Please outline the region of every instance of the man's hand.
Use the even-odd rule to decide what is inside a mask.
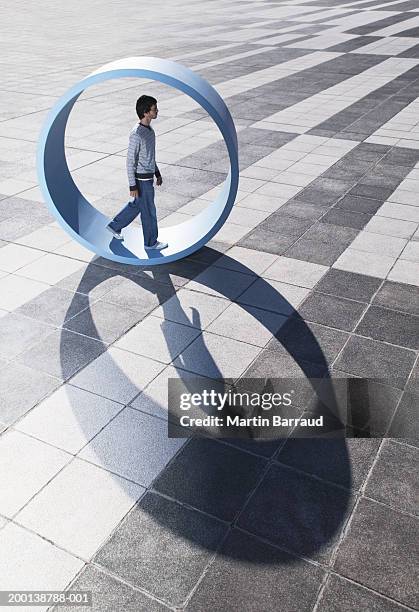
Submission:
[[[156,182],[157,186],[161,186],[162,184],[162,177],[160,176],[156,178]]]
[[[130,196],[134,198],[134,199],[138,197],[139,195],[138,190],[136,189],[134,190],[130,190]]]

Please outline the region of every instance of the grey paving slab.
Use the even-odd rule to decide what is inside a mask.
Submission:
[[[280,600],[283,612],[291,612],[297,605],[299,610],[309,610],[316,598],[316,592],[323,573],[320,568],[300,560],[296,560],[285,552],[261,542],[238,530],[234,530],[228,538],[193,595],[186,610],[203,612],[207,610],[236,609],[250,609],[249,606],[269,612],[276,610]],[[253,588],[256,581],[258,589]]]
[[[370,214],[372,215],[376,213],[383,203],[384,199],[375,199],[371,197],[366,197],[355,195],[346,195],[338,201],[335,206],[336,209],[341,209],[353,212],[360,214]]]
[[[27,302],[15,311],[16,314],[20,314],[45,323],[56,326],[60,326],[83,310],[87,308],[89,304],[88,298],[84,295],[72,292],[55,287],[51,287],[32,300]]]
[[[364,304],[343,298],[324,294],[314,291],[305,301],[303,305],[299,308],[299,314],[306,320],[347,331],[352,331],[360,319],[365,309]]]
[[[218,547],[226,531],[225,525],[209,517],[152,493],[148,493],[128,514],[109,540],[94,557],[94,562],[108,569],[115,575],[134,586],[139,587],[173,605],[181,605],[195,586],[214,552]]]
[[[402,389],[412,369],[415,359],[414,351],[394,346],[376,340],[359,337],[354,335],[350,338],[348,342],[335,364],[336,368],[346,372],[380,381],[386,381],[390,384]]]
[[[350,512],[353,502],[348,491],[325,483],[284,467],[278,465],[271,467],[239,519],[238,526],[273,543],[304,556],[324,560],[329,559],[348,512]],[[345,470],[349,469],[348,463]]]
[[[392,437],[405,439],[410,444],[419,446],[419,430],[417,416],[417,409],[418,395],[414,393],[405,392],[402,397],[393,420],[389,429],[389,436]]]
[[[362,610],[363,608],[371,612],[404,612],[406,608],[393,601],[382,596],[353,582],[336,575],[330,575],[326,584],[325,589],[321,597],[318,607],[319,612],[351,612],[356,609]]]
[[[0,330],[1,344],[0,353],[4,358],[11,359],[27,350],[32,346],[43,340],[54,331],[54,327],[45,324],[14,313],[8,313],[0,319]]]
[[[334,568],[344,576],[352,579],[359,583],[391,597],[403,604],[418,607],[417,594],[412,586],[415,582],[413,565],[410,560],[415,557],[414,544],[417,534],[417,524],[414,518],[396,511],[388,507],[366,499],[362,499],[357,507],[349,529],[339,549]],[[390,545],[392,552],[392,564],[383,563]]]
[[[412,285],[408,285],[403,283],[398,283],[390,281],[385,281],[375,296],[372,303],[375,305],[393,309],[408,313],[414,315],[419,315],[419,288]]]
[[[0,399],[1,413],[0,420],[7,425],[11,424],[24,414],[62,383],[60,379],[52,377],[27,367],[12,362],[6,364],[0,370]]]
[[[316,286],[316,291],[322,292],[343,298],[347,298],[363,302],[369,302],[382,283],[381,279],[336,269],[330,269],[319,282]]]
[[[156,480],[152,487],[161,493],[226,521],[232,521],[261,477],[266,464],[263,459],[214,441],[202,439],[194,439],[189,442]]]
[[[385,440],[368,481],[365,491],[367,496],[391,506],[395,509],[415,514],[417,510],[418,473],[419,449],[389,440]]]
[[[284,253],[285,256],[326,266],[331,266],[338,258],[346,248],[345,244],[327,242],[327,243],[307,238],[304,236],[298,240],[289,248]]]
[[[419,348],[419,318],[405,313],[398,312],[384,308],[374,306],[370,306],[356,328],[358,334],[416,350]]]

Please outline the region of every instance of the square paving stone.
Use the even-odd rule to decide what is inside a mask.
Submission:
[[[365,304],[348,299],[316,292],[312,292],[299,309],[299,314],[305,320],[348,331],[353,330],[365,309]]]
[[[405,392],[397,409],[396,413],[389,430],[389,437],[400,438],[405,439],[408,443],[419,447],[419,425],[417,416],[418,396],[415,394]]]
[[[92,607],[89,609],[93,612],[115,612],[119,610],[126,612],[167,612],[167,607],[138,590],[100,570],[96,567],[90,564],[85,566],[74,582],[70,586],[67,590],[74,591],[92,591]],[[78,609],[73,606],[60,605],[52,608],[52,612],[73,612]]]
[[[0,462],[2,466],[2,476],[0,486],[0,513],[11,518],[35,495],[72,459],[71,455],[56,448],[17,431],[9,430],[0,437]]]
[[[382,161],[388,164],[398,165],[402,165],[412,168],[419,160],[418,151],[401,147],[392,148],[384,157]]]
[[[66,330],[57,330],[27,350],[18,357],[18,361],[23,364],[34,368],[40,371],[65,380],[72,376],[76,372],[93,360],[105,350],[106,345],[101,342],[74,333]]]
[[[348,227],[356,229],[363,229],[368,222],[371,218],[371,216],[363,213],[359,213],[350,211],[346,211],[342,209],[338,209],[334,207],[322,217],[322,222],[342,226]]]
[[[401,346],[417,350],[419,349],[419,318],[411,315],[384,308],[374,306],[370,306],[362,319],[356,329],[356,333]]]
[[[374,340],[353,335],[350,339],[348,343],[334,365],[338,369],[359,376],[369,379],[374,379],[379,382],[383,382],[402,389],[412,369],[415,358],[414,352],[407,349],[394,346],[375,340]]]
[[[15,313],[24,315],[33,319],[56,326],[61,326],[67,320],[73,317],[89,306],[89,299],[84,295],[72,292],[55,287],[51,287],[32,300],[26,303],[16,310]]]
[[[310,612],[314,604],[321,579],[324,571],[319,567],[301,560],[297,560],[286,553],[238,530],[234,530],[228,538],[193,595],[189,605],[185,608],[189,612],[207,612],[211,610],[262,610],[266,612],[277,612],[279,603],[281,612]]]
[[[369,302],[382,283],[382,279],[376,278],[369,276],[354,273],[332,268],[324,276],[319,282],[316,287],[316,291],[318,291],[344,298],[355,300],[362,302]]]
[[[226,521],[232,521],[237,513],[241,508],[250,492],[254,489],[260,479],[266,463],[263,459],[211,440],[201,439],[192,439],[158,477],[152,487],[159,492]]]
[[[231,270],[226,270],[215,266],[211,266],[186,285],[185,288],[216,296],[233,300],[243,293],[255,280],[254,275],[248,274],[244,274]]]
[[[148,493],[128,514],[96,556],[94,562],[104,567],[123,580],[152,594],[175,606],[181,606],[197,583],[214,552],[218,548],[227,528],[218,521],[153,493]]]
[[[149,316],[137,325],[126,334],[116,343],[115,347],[125,350],[157,360],[167,364],[172,361],[189,346],[200,333],[200,329],[193,327],[161,319],[153,316]]]
[[[355,212],[359,214],[367,214],[374,215],[383,204],[383,199],[374,199],[360,196],[352,195],[346,195],[336,203],[335,208]]]
[[[58,473],[17,515],[16,521],[65,549],[87,560],[95,553],[101,544],[110,534],[144,491],[142,487],[118,477],[89,463],[75,458]]]
[[[361,499],[357,507],[349,528],[339,548],[337,557],[334,564],[334,570],[357,582],[414,608],[418,605],[418,594],[415,585],[415,567],[411,560],[416,559],[416,546],[418,535],[418,521],[412,517],[393,510],[388,507],[366,499]]]
[[[317,608],[318,612],[351,612],[364,610],[370,612],[403,612],[407,609],[394,602],[339,576],[331,574],[329,577]]]
[[[366,496],[391,506],[395,509],[413,514],[417,513],[417,493],[419,489],[419,449],[403,444],[389,440],[385,440],[368,481],[365,491]]]
[[[182,446],[184,442],[184,438],[167,438],[167,423],[162,420],[128,407],[120,413],[107,425],[99,433],[79,454],[80,457],[144,486],[149,486],[153,480]]]
[[[385,281],[373,299],[373,304],[377,306],[381,306],[398,310],[415,315],[419,316],[419,287],[390,281]]]
[[[153,312],[153,316],[170,321],[194,327],[198,329],[204,329],[215,319],[229,306],[230,302],[222,298],[201,293],[196,291],[192,291],[182,288]]]
[[[328,223],[323,223],[321,220],[315,224],[305,233],[304,238],[323,243],[331,243],[335,245],[338,244],[346,247],[355,239],[358,234],[358,231],[349,227],[345,227]]]
[[[275,231],[271,231],[258,227],[249,233],[243,238],[237,242],[238,246],[256,250],[277,255],[281,255],[296,239],[292,236],[277,235],[279,234]]]
[[[281,328],[272,340],[267,344],[266,348],[273,351],[283,353],[285,349],[288,352],[296,359],[319,364],[325,367],[335,359],[349,337],[348,333],[313,323],[307,323],[297,315],[293,315]]]
[[[0,369],[0,421],[8,426],[29,410],[43,398],[60,385],[62,384],[62,380],[50,376],[37,371],[31,368],[14,363],[9,363]]]
[[[302,261],[286,257],[280,257],[263,273],[263,277],[303,287],[310,288],[314,287],[326,272],[328,268],[325,266]]]
[[[13,523],[9,522],[0,532],[0,572],[2,588],[21,590],[31,589],[52,590],[63,590],[84,565],[83,561],[62,550],[43,538]]]
[[[293,313],[297,307],[310,292],[307,288],[301,287],[278,281],[259,278],[256,282],[237,299],[237,302],[246,306],[252,306],[286,315]]]
[[[105,343],[109,343],[113,342],[138,322],[141,316],[131,310],[100,300],[91,306],[65,323],[64,328],[92,338],[100,340]]]
[[[313,223],[313,221],[290,216],[284,214],[281,209],[278,212],[273,214],[265,221],[258,226],[259,229],[275,232],[280,235],[287,236],[296,239],[300,237]]]
[[[331,266],[338,258],[345,249],[346,245],[320,242],[306,238],[303,235],[295,244],[285,251],[284,255],[288,257],[326,266]]]
[[[406,386],[406,390],[407,392],[415,394],[419,396],[419,360],[418,360],[415,365],[410,375],[408,382]]]
[[[396,188],[398,186],[396,185],[389,187],[383,187],[376,185],[372,185],[363,183],[359,183],[349,191],[348,196],[359,196],[372,199],[379,200],[387,200]]]
[[[104,296],[105,301],[133,310],[142,318],[168,299],[175,293],[175,288],[159,282],[149,279],[133,276],[129,278],[125,278],[113,289]]]
[[[88,295],[91,300],[100,298],[105,294],[109,292],[123,281],[124,277],[115,270],[100,265],[90,264],[87,267],[77,271],[60,281],[56,286],[57,287],[83,294]]]
[[[289,438],[276,457],[277,461],[341,486],[357,490],[362,486],[379,448],[380,440],[348,439],[295,439]]]
[[[238,526],[281,547],[301,555],[325,561],[329,558],[347,518],[347,514],[353,505],[353,501],[348,491],[334,485],[323,482],[279,465],[272,465],[239,519]]]
[[[49,336],[54,329],[53,327],[45,324],[14,313],[10,313],[0,318],[0,355],[7,359],[11,359],[15,357]]]

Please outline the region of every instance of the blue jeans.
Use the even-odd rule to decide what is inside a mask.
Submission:
[[[132,201],[128,202],[124,208],[117,214],[109,225],[115,230],[118,231],[130,224],[140,213],[145,246],[153,246],[157,240],[158,232],[156,209],[154,201],[154,182],[152,178],[150,180],[136,181],[136,184],[139,195]]]

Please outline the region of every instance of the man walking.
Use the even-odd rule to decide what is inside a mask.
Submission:
[[[162,185],[162,178],[155,160],[155,133],[150,124],[152,120],[156,118],[158,113],[157,100],[151,96],[143,95],[138,98],[136,105],[136,111],[140,121],[133,128],[130,133],[126,164],[130,191],[130,195],[133,199],[117,214],[107,227],[114,237],[119,240],[123,240],[121,229],[129,225],[140,213],[144,238],[144,246],[146,250],[161,250],[168,247],[168,243],[158,242],[158,231],[156,211],[154,200],[154,175],[158,186]]]

